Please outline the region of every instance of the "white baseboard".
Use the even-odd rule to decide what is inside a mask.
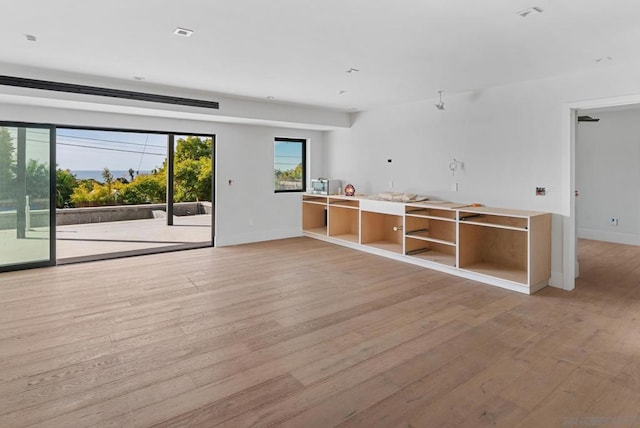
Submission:
[[[640,235],[635,234],[621,233],[617,232],[582,228],[578,228],[577,231],[578,238],[602,241],[623,244],[640,246]]]
[[[258,242],[304,236],[299,228],[295,228],[293,229],[283,229],[260,231],[244,233],[219,235],[215,236],[215,246],[220,247]]]

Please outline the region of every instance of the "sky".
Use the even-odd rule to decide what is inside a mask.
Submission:
[[[105,168],[115,171],[128,171],[130,167],[135,171],[145,172],[161,166],[166,156],[167,134],[154,134],[61,128],[57,128],[57,163],[59,168],[75,171],[89,170],[94,171],[101,171]],[[275,168],[285,171],[293,169],[300,163],[302,154],[302,144],[294,142],[275,142],[274,147]],[[48,163],[48,129],[29,129],[27,138],[33,143],[43,144],[29,144],[28,148],[33,148],[33,152],[28,154],[29,158]],[[8,128],[15,139],[15,128]]]
[[[301,162],[302,150],[302,144],[293,142],[288,142],[280,141],[275,143],[274,148],[275,168],[284,171],[293,169]]]
[[[127,132],[101,131],[57,128],[57,163],[60,168],[74,171],[83,170],[102,170],[106,167],[113,171],[133,169],[135,171],[149,171],[162,165],[166,155],[167,134],[151,134]]]

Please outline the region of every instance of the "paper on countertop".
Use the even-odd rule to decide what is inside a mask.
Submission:
[[[375,199],[391,201],[400,202],[416,202],[428,200],[428,197],[423,195],[419,195],[411,193],[389,192],[380,192]]]

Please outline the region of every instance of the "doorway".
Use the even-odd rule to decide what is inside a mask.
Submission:
[[[58,166],[56,171],[57,221],[57,263],[61,264],[213,246],[214,216],[214,169],[215,137],[123,130],[75,128],[58,128],[57,138]]]
[[[633,246],[640,246],[640,201],[635,190],[640,182],[640,145],[637,140],[640,135],[640,109],[635,105],[614,108],[582,109],[577,111],[576,144],[576,188],[579,195],[576,199],[576,215],[577,255],[580,267],[579,277],[585,281],[599,280],[605,272],[613,273],[623,263],[629,262],[624,255],[635,251]]]
[[[640,105],[640,95],[626,96],[569,103],[564,105],[563,124],[563,138],[567,164],[565,179],[568,184],[568,191],[564,212],[568,214],[563,218],[563,275],[562,288],[566,290],[573,290],[575,286],[575,278],[579,275],[580,269],[577,256],[577,247],[576,194],[578,190],[576,186],[576,147],[577,119],[579,112],[591,109],[602,109],[606,108],[621,109],[634,105]]]

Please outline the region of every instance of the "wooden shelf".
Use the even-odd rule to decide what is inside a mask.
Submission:
[[[456,221],[456,211],[450,210],[440,209],[436,209],[420,207],[407,206],[406,208],[405,215],[407,216],[423,218],[454,222]]]
[[[503,279],[514,282],[519,283],[523,285],[527,285],[527,271],[520,269],[510,267],[499,264],[486,262],[481,262],[465,266],[461,269]]]
[[[327,236],[327,227],[317,227],[319,228],[304,229],[305,232],[310,233],[326,236]]]
[[[482,213],[464,211],[460,211],[458,219],[466,224],[475,224],[484,226],[508,229],[513,230],[520,230],[524,231],[528,230],[528,217],[521,217],[498,215],[494,215]]]
[[[405,217],[405,236],[433,242],[441,243],[448,245],[456,246],[456,222],[449,219],[432,218],[421,216],[410,216],[408,213]]]
[[[364,245],[396,253],[402,254],[402,245],[394,242],[386,241],[376,241],[372,242],[369,242]]]
[[[307,194],[303,195],[303,203],[308,203],[321,204],[326,205],[327,203],[327,196],[312,195],[308,195]]]
[[[443,240],[430,237],[428,231],[426,232],[416,231],[418,232],[407,232],[406,237],[407,238],[424,240],[425,241],[432,242],[455,247],[456,243],[451,241]]]
[[[357,200],[341,199],[333,198],[329,198],[329,205],[337,207],[347,208],[354,209],[359,209],[359,201]]]
[[[411,217],[429,219],[454,223],[457,221],[455,219],[451,219],[433,216],[423,215],[418,215],[406,213],[406,217]]]
[[[304,204],[313,204],[326,206],[327,203],[325,202],[309,201],[303,201]]]
[[[510,226],[500,225],[491,223],[487,223],[475,221],[464,221],[465,224],[473,225],[477,225],[485,227],[489,227],[494,228],[510,230],[516,231],[527,232],[528,229],[526,228]]]
[[[354,243],[359,243],[359,236],[356,232],[355,234],[347,234],[331,235],[332,238],[334,238]]]
[[[449,266],[455,267],[456,263],[456,259],[455,255],[448,254],[440,251],[434,250],[428,250],[428,251],[412,254],[407,254],[408,256],[433,262],[438,263]]]
[[[447,241],[439,242],[438,240],[428,239],[412,236],[405,236],[405,255],[416,258],[439,263],[450,266],[456,266],[456,245]]]

